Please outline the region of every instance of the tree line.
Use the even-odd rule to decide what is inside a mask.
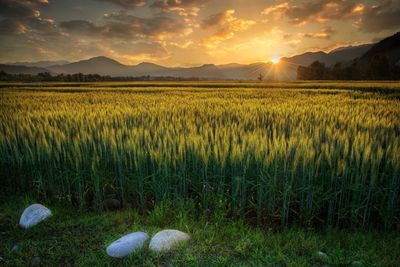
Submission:
[[[93,82],[116,81],[189,81],[198,80],[198,78],[184,78],[167,76],[163,77],[158,77],[147,75],[139,76],[135,77],[131,76],[121,77],[104,76],[97,74],[85,74],[81,73],[71,74],[61,74],[53,75],[49,72],[39,73],[35,75],[31,74],[10,74],[0,70],[0,81],[38,82]]]
[[[297,79],[300,80],[400,80],[400,66],[391,64],[390,63],[386,56],[380,55],[375,55],[369,61],[357,58],[350,63],[345,63],[339,62],[328,68],[323,62],[315,61],[307,67],[299,66],[297,70]]]

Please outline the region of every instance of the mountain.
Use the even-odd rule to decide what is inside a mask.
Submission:
[[[69,63],[69,62],[64,60],[60,60],[58,61],[47,61],[29,62],[23,62],[7,63],[7,65],[17,65],[21,66],[34,67],[45,68],[56,65],[64,65]]]
[[[172,68],[166,72],[164,72],[165,76],[170,76],[188,78],[194,78],[215,79],[226,79],[226,78],[221,70],[213,64],[205,64],[203,65],[198,67],[180,68]]]
[[[161,74],[169,69],[169,68],[152,63],[144,62],[141,63],[137,65],[128,67],[129,69],[130,70],[127,69],[130,75],[135,76],[145,76],[150,75],[156,76],[161,76],[163,75],[158,75],[156,74]]]
[[[400,32],[399,32],[395,34],[382,40],[376,44],[365,53],[360,59],[362,62],[365,61],[370,61],[373,57],[378,56],[385,56],[388,60],[391,65],[399,64],[400,58]]]
[[[300,80],[324,80],[328,79],[335,80],[400,80],[400,32],[395,34],[382,40],[371,47],[362,55],[353,60],[343,61],[333,67],[327,67],[320,63],[316,62],[308,66],[299,66],[297,73],[297,78]]]
[[[50,71],[44,68],[35,67],[31,67],[19,65],[14,65],[0,64],[0,71],[3,71],[9,74],[25,74],[36,75],[39,73],[49,72]]]
[[[342,47],[334,50],[328,53],[322,51],[314,52],[309,52],[291,57],[287,58],[281,58],[282,61],[298,65],[307,66],[316,61],[323,63],[327,66],[333,66],[336,62],[349,61],[361,56],[369,50],[375,44],[362,44],[364,45],[354,46]]]
[[[125,76],[129,75],[129,66],[124,65],[112,59],[103,56],[99,56],[85,60],[83,60],[76,62],[63,65],[57,65],[49,67],[48,69],[56,73],[72,74],[76,73],[91,74],[107,75],[114,76]]]
[[[327,53],[322,51],[316,52],[308,52],[297,56],[282,58],[280,63],[276,64],[261,62],[250,64],[244,64],[232,63],[219,65],[207,64],[196,67],[166,67],[152,63],[144,62],[137,65],[124,65],[113,59],[102,56],[92,58],[71,63],[47,61],[20,63],[25,65],[0,65],[0,69],[11,74],[21,73],[28,74],[36,74],[42,72],[50,72],[54,74],[73,74],[77,73],[106,75],[111,76],[124,76],[137,77],[141,76],[195,78],[199,79],[240,80],[256,80],[261,74],[265,80],[272,81],[287,81],[296,80],[297,68],[300,66],[307,66],[317,60],[323,63],[328,67],[332,66],[337,62],[343,62],[345,66],[350,66],[354,58],[360,58],[360,64],[366,64],[377,55],[387,56],[391,64],[400,64],[400,32],[375,44],[367,44],[356,46],[341,47]]]
[[[63,65],[52,66],[48,68],[53,72],[58,73],[71,74],[75,73],[107,75],[114,76],[132,76],[136,77],[141,76],[169,76],[187,78],[194,78],[215,79],[223,77],[223,75],[219,69],[213,64],[207,64],[198,67],[184,68],[170,68],[151,63],[145,62],[135,65],[130,66],[128,65],[124,65],[112,59],[102,56]]]

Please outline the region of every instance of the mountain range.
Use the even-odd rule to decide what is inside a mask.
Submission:
[[[57,61],[24,62],[4,64],[0,64],[0,70],[10,74],[37,74],[43,72],[49,72],[52,74],[73,74],[77,73],[106,75],[113,76],[129,76],[136,77],[140,76],[165,77],[173,77],[221,80],[256,80],[261,73],[265,80],[284,81],[295,80],[298,66],[307,66],[317,60],[329,67],[338,62],[350,62],[356,58],[361,58],[361,60],[366,60],[377,54],[384,55],[388,57],[393,64],[398,64],[400,57],[400,32],[375,44],[365,44],[357,46],[342,47],[334,50],[328,53],[322,51],[314,52],[309,52],[291,57],[284,57],[279,64],[266,63],[262,62],[250,64],[241,64],[235,63],[219,65],[210,64],[206,64],[196,67],[167,67],[151,63],[145,62],[135,65],[124,65],[113,59],[102,56],[92,58],[75,62]]]

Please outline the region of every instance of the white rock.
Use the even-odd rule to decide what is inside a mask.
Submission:
[[[106,250],[107,254],[112,257],[119,258],[125,257],[143,246],[144,242],[148,239],[148,234],[143,232],[134,232],[120,238],[109,245]]]
[[[321,251],[318,251],[316,254],[320,259],[327,260],[329,259],[329,256],[325,253]]]
[[[26,208],[21,216],[19,224],[24,228],[29,228],[35,225],[44,220],[52,215],[51,211],[47,208],[44,206],[40,204],[34,204]]]
[[[158,252],[169,250],[171,247],[181,242],[188,240],[190,237],[189,235],[183,232],[176,230],[163,230],[154,235],[150,242],[149,247],[149,249]]]

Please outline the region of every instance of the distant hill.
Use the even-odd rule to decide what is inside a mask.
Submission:
[[[207,64],[196,67],[167,67],[148,62],[144,62],[137,65],[124,65],[113,59],[102,56],[92,58],[71,63],[62,61],[45,61],[21,63],[25,66],[19,65],[16,63],[0,65],[0,69],[8,73],[13,74],[21,73],[28,74],[36,74],[42,72],[49,72],[53,74],[73,74],[77,73],[90,74],[97,74],[105,76],[120,77],[139,77],[143,76],[162,77],[172,77],[206,79],[237,80],[256,80],[261,74],[265,80],[274,81],[285,81],[296,80],[297,70],[298,66],[308,66],[315,61],[323,62],[326,67],[331,67],[338,62],[343,62],[342,67],[347,67],[351,65],[354,59],[360,58],[360,65],[365,64],[372,58],[377,55],[385,56],[389,59],[391,64],[400,64],[400,32],[383,40],[376,44],[367,44],[356,46],[341,47],[328,53],[322,51],[316,52],[309,52],[295,56],[282,58],[280,63],[275,65],[270,63],[260,62],[249,64],[244,64],[232,63],[219,65]]]
[[[76,73],[91,74],[107,75],[114,76],[125,75],[129,75],[129,67],[118,62],[114,60],[103,56],[99,56],[85,60],[83,60],[76,62],[63,65],[57,65],[49,67],[48,69],[56,73],[72,74]]]
[[[36,75],[39,73],[49,72],[50,71],[44,68],[34,67],[23,66],[19,65],[12,65],[0,64],[0,71],[3,71],[9,74],[25,74]]]
[[[154,74],[152,75],[159,73],[163,73],[163,72],[168,70],[169,68],[159,65],[153,63],[143,62],[139,64],[134,66],[128,66],[128,69],[125,71],[128,71],[131,75],[136,76],[144,76]]]
[[[287,58],[282,58],[282,61],[298,65],[307,66],[316,61],[323,63],[327,66],[333,66],[336,62],[349,61],[361,56],[369,50],[375,44],[363,44],[365,45],[343,47],[334,50],[328,53],[322,51],[314,52],[309,52],[299,55]]]
[[[391,65],[399,64],[400,58],[400,31],[392,36],[386,38],[382,40],[369,49],[360,59],[361,61],[365,61],[366,62],[371,60],[375,56],[385,56]]]
[[[50,67],[56,65],[61,65],[68,64],[69,62],[64,60],[61,60],[57,61],[47,61],[29,62],[21,62],[9,63],[6,65],[17,65],[21,66],[34,67],[45,68]]]
[[[308,66],[299,66],[297,72],[297,79],[302,80],[400,80],[400,33],[395,34],[382,40],[368,49],[365,53],[355,59],[339,62],[341,64],[335,64],[333,67],[324,65],[321,61],[316,61]]]

